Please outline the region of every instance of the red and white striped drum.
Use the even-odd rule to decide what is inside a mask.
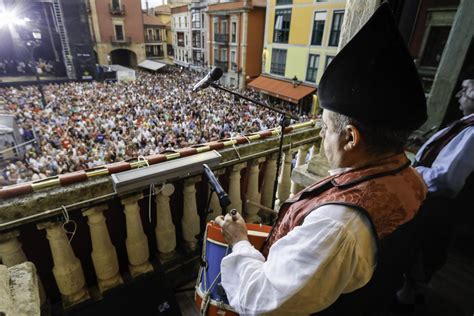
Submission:
[[[231,251],[224,238],[219,225],[213,222],[209,222],[206,227],[204,239],[202,259],[205,264],[200,269],[198,280],[196,287],[195,298],[196,304],[202,315],[208,315],[212,316],[223,315],[231,316],[238,315],[230,306],[225,293],[221,285],[220,266],[222,259]],[[271,226],[255,224],[246,224],[248,232],[249,241],[256,249],[260,249],[271,230]]]

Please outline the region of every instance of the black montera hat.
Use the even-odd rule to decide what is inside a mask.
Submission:
[[[344,48],[340,51],[329,65],[321,79],[318,90],[319,101],[322,108],[345,115],[370,126],[383,126],[399,129],[417,129],[427,118],[426,98],[416,68],[397,26],[388,4],[384,2],[366,23]]]

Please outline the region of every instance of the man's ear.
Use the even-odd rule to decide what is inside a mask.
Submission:
[[[345,139],[346,143],[344,146],[344,150],[349,151],[353,150],[358,146],[359,146],[361,139],[359,130],[353,125],[347,125],[345,128]]]

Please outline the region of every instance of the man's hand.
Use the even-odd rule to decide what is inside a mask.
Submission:
[[[222,231],[225,239],[228,244],[232,246],[238,242],[244,240],[248,240],[247,231],[246,225],[244,220],[238,212],[234,215],[235,221],[229,213],[224,216],[220,216],[216,217],[215,222],[222,227]]]

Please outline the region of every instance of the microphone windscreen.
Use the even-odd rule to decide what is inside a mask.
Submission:
[[[214,67],[216,68],[213,68],[210,74],[210,79],[211,77],[212,81],[216,81],[220,79],[223,74],[223,70],[220,68],[218,67]]]

